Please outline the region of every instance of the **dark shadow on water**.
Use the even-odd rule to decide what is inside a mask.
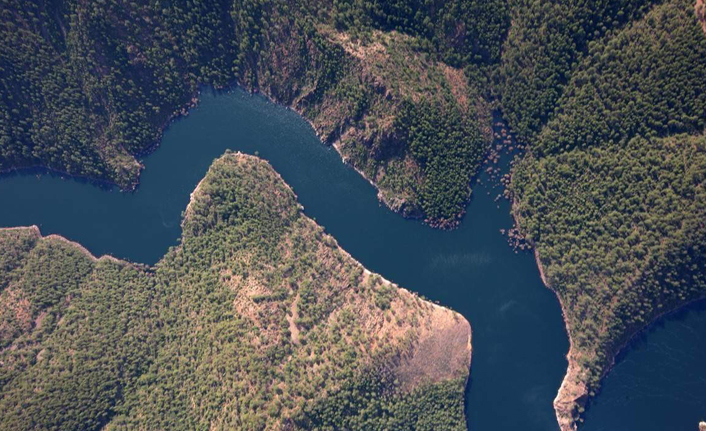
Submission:
[[[702,313],[706,313],[706,298],[701,298],[685,305],[660,317],[634,336],[619,353],[616,357],[615,366],[619,366],[630,353],[645,347],[651,335],[660,330],[664,330],[667,324],[672,323],[682,322],[686,321],[691,312]],[[706,367],[706,358],[704,358],[704,364]]]
[[[706,343],[706,299],[699,299],[662,316],[635,335],[617,355],[614,367],[603,380],[602,388],[586,407],[585,422],[579,429],[583,431],[610,431],[615,429],[660,431],[666,429],[691,431],[697,429],[698,421],[706,417]]]
[[[10,170],[0,172],[0,182],[12,178],[24,176],[35,176],[39,181],[43,176],[68,181],[73,181],[82,184],[87,184],[107,192],[120,191],[118,187],[111,182],[87,177],[74,175],[59,171],[43,167],[23,167],[19,168],[14,168]],[[134,192],[136,189],[122,192]]]

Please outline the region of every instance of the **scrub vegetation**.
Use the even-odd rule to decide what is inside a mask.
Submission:
[[[365,270],[314,222],[303,215],[293,192],[267,164],[253,157],[230,153],[217,160],[195,192],[184,216],[182,244],[171,249],[157,265],[149,267],[106,257],[96,259],[78,245],[56,236],[42,237],[36,227],[0,230],[0,344],[0,429],[173,429],[306,430],[355,429],[456,430],[465,429],[463,394],[470,364],[470,326],[460,315],[427,302]],[[443,355],[425,350],[424,345],[445,342]]]
[[[644,17],[611,36],[589,44],[589,50],[572,75],[549,121],[533,142],[531,152],[514,171],[511,188],[515,198],[514,212],[522,231],[535,246],[548,283],[558,293],[564,309],[571,341],[570,367],[556,406],[567,427],[583,412],[585,400],[597,392],[600,379],[608,372],[618,352],[632,336],[658,317],[689,302],[706,296],[706,201],[706,138],[703,134],[706,120],[706,38],[695,16],[693,4],[678,0],[656,6]]]

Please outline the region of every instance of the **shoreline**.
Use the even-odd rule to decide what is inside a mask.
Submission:
[[[364,179],[376,190],[378,200],[395,213],[399,214],[406,218],[402,213],[392,207],[392,205],[384,198],[383,194],[378,185],[361,170],[348,161],[348,160],[341,151],[340,146],[340,136],[330,143],[326,143],[325,139],[318,130],[313,121],[304,114],[302,110],[297,108],[293,105],[288,105],[275,100],[271,95],[259,88],[255,91],[248,92],[252,95],[258,94],[270,102],[296,113],[301,118],[312,128],[320,144],[326,146],[331,146],[339,156],[340,160],[359,174]],[[246,91],[245,87],[237,85]]]
[[[539,252],[535,243],[529,243],[532,247],[534,260],[539,273],[540,279],[545,288],[550,290],[554,295],[559,304],[566,334],[569,344],[569,349],[566,355],[567,363],[567,368],[554,400],[553,405],[558,426],[561,431],[577,431],[577,424],[573,416],[574,407],[578,400],[587,398],[588,394],[588,390],[584,384],[578,385],[574,382],[582,370],[574,358],[575,354],[575,348],[571,333],[565,305],[560,295],[549,285],[543,265],[539,256]],[[516,211],[516,200],[511,196],[511,206],[510,211],[511,215],[516,227],[520,226]]]
[[[71,179],[87,183],[100,188],[109,189],[116,188],[121,192],[125,192],[129,193],[137,191],[140,185],[140,180],[141,174],[145,167],[139,158],[146,157],[152,154],[161,146],[164,134],[171,124],[183,117],[188,116],[190,110],[196,107],[200,100],[200,90],[198,85],[196,90],[192,92],[189,101],[184,104],[168,117],[159,128],[152,143],[148,145],[145,149],[134,154],[128,153],[133,159],[138,167],[137,177],[134,182],[131,182],[128,187],[124,187],[112,180],[105,178],[96,178],[85,175],[77,174],[72,174],[62,170],[49,167],[39,164],[33,164],[25,166],[14,166],[4,169],[0,169],[0,179],[4,176],[30,174],[35,172],[39,175],[56,175],[64,179]]]
[[[43,240],[54,240],[63,242],[70,246],[74,247],[87,257],[94,263],[103,260],[109,260],[118,263],[122,263],[131,264],[131,262],[124,260],[122,260],[110,255],[103,255],[97,257],[81,244],[75,241],[70,240],[62,235],[56,234],[42,235],[40,228],[36,225],[32,225],[28,226],[0,227],[0,232],[4,231],[19,230],[29,230],[34,232],[38,239]]]
[[[466,213],[465,208],[472,199],[472,191],[470,192],[462,213],[457,214],[453,220],[443,221],[438,221],[427,219],[416,213],[405,214],[402,210],[405,206],[406,200],[402,199],[401,205],[393,205],[384,195],[378,184],[360,169],[348,161],[340,147],[340,137],[336,138],[332,143],[327,143],[313,122],[299,109],[294,106],[279,102],[261,88],[257,87],[249,89],[236,80],[232,85],[220,88],[210,85],[197,84],[196,90],[191,93],[189,101],[177,108],[163,123],[158,129],[154,141],[143,150],[133,154],[128,153],[135,161],[139,167],[135,181],[124,187],[112,180],[104,178],[94,178],[89,176],[71,173],[37,164],[19,167],[14,166],[6,169],[0,169],[0,178],[5,175],[18,175],[29,174],[35,170],[40,174],[57,175],[63,179],[71,179],[85,182],[108,190],[115,187],[121,192],[133,193],[139,189],[142,172],[146,166],[138,159],[149,156],[161,147],[164,134],[173,122],[188,116],[190,111],[200,104],[202,88],[208,88],[214,91],[228,93],[234,89],[240,89],[251,96],[258,95],[272,103],[294,112],[312,128],[321,145],[333,147],[342,162],[351,168],[375,189],[378,201],[390,210],[408,220],[423,220],[423,223],[434,229],[451,230],[458,228]],[[469,190],[480,174],[480,169],[469,181]]]
[[[532,244],[533,254],[540,278],[544,286],[555,294],[560,306],[569,344],[569,350],[566,356],[568,363],[566,372],[553,403],[558,424],[561,431],[577,431],[577,421],[574,417],[574,406],[586,407],[592,398],[584,382],[576,382],[582,370],[574,358],[576,354],[575,348],[571,334],[565,306],[561,297],[549,284],[536,245]],[[617,358],[634,342],[637,336],[647,331],[655,325],[662,319],[679,312],[696,303],[706,300],[706,294],[678,305],[671,309],[655,315],[649,319],[649,323],[628,334],[625,340],[611,354],[611,359],[599,378],[602,382],[615,366]],[[515,211],[515,205],[514,200],[511,209],[511,214],[515,223],[519,226]]]
[[[3,177],[17,175],[29,175],[35,173],[39,176],[44,175],[51,175],[58,176],[62,179],[70,179],[90,184],[94,186],[108,190],[116,188],[121,192],[132,192],[136,191],[139,185],[139,181],[131,188],[123,188],[115,182],[105,179],[94,178],[82,175],[72,174],[65,171],[59,170],[36,164],[32,165],[18,167],[14,166],[0,171],[0,181]]]
[[[469,190],[468,197],[464,205],[464,209],[461,213],[457,214],[453,220],[445,221],[436,221],[424,218],[422,212],[406,214],[402,211],[407,201],[403,199],[400,205],[394,205],[385,197],[383,192],[378,185],[365,173],[361,169],[349,162],[347,157],[342,152],[340,146],[341,139],[340,138],[341,134],[329,144],[318,130],[313,121],[306,116],[301,109],[296,108],[294,105],[287,105],[276,100],[269,94],[258,87],[252,91],[249,91],[244,87],[238,84],[237,86],[252,95],[260,95],[270,102],[296,113],[301,118],[311,126],[321,145],[333,147],[338,154],[341,161],[356,172],[374,188],[378,201],[391,211],[407,220],[423,220],[423,223],[434,229],[447,230],[452,230],[459,227],[466,213],[466,208],[471,201],[472,197],[472,189],[471,184],[476,182],[481,173],[481,167],[479,167],[477,172],[471,177],[468,183]],[[416,208],[417,211],[421,211],[421,208]]]
[[[553,293],[559,303],[569,344],[569,350],[566,355],[567,363],[567,368],[556,396],[553,402],[553,406],[558,424],[561,431],[576,431],[577,425],[573,415],[573,411],[576,404],[585,405],[588,395],[588,389],[583,382],[578,386],[575,381],[581,371],[580,367],[574,358],[575,354],[575,350],[574,343],[572,338],[565,306],[561,297],[549,284],[536,245],[532,244],[535,262],[543,285]],[[512,216],[517,226],[518,225],[514,211],[512,211]]]
[[[391,286],[402,295],[407,295],[411,298],[422,301],[423,306],[432,312],[447,313],[454,321],[466,327],[468,335],[464,348],[465,357],[464,366],[464,391],[470,379],[470,371],[472,360],[472,327],[469,321],[460,313],[448,307],[435,303],[429,299],[423,297],[418,293],[403,287],[368,269],[339,244],[338,240],[329,233],[312,218],[306,214],[303,206],[299,203],[297,195],[293,189],[272,166],[268,161],[258,156],[252,155],[238,151],[229,151],[213,161],[212,167],[218,163],[235,159],[237,164],[237,159],[252,159],[267,166],[281,182],[293,195],[301,216],[321,229],[323,235],[333,241],[333,246],[358,267],[360,268],[365,276],[372,276],[379,277],[383,284]],[[190,200],[184,212],[182,223],[189,217],[189,209],[194,200],[199,194],[202,185],[208,176],[208,171],[190,194]],[[177,247],[182,247],[181,242]],[[432,318],[431,314],[427,317]]]

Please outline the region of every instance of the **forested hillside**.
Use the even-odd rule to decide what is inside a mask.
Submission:
[[[621,29],[624,25],[641,16],[652,7],[659,4],[662,0],[590,0],[569,2],[557,0],[542,1],[536,0],[527,0],[514,3],[511,11],[513,24],[507,36],[500,65],[496,71],[497,93],[502,105],[503,115],[520,141],[531,142],[535,134],[539,132],[554,110],[558,100],[576,68],[593,41],[599,41]]]
[[[409,216],[424,216],[434,225],[454,226],[470,197],[470,180],[480,165],[489,142],[490,114],[481,69],[497,61],[509,20],[504,3],[475,1],[387,3],[347,2],[313,2],[308,0],[180,1],[168,2],[111,0],[103,2],[81,2],[69,0],[1,1],[0,31],[0,171],[35,165],[117,184],[125,190],[136,187],[141,166],[136,157],[153,149],[169,120],[195,102],[199,85],[227,86],[237,83],[264,93],[306,116],[326,143],[336,143],[341,155],[378,185],[385,203]],[[405,133],[412,124],[424,139]],[[406,109],[423,101],[424,111]],[[460,68],[466,66],[471,79]]]
[[[522,231],[534,245],[550,286],[559,294],[571,339],[570,366],[556,408],[565,430],[582,411],[587,397],[598,391],[599,382],[612,365],[615,355],[635,333],[662,315],[686,303],[706,296],[706,136],[706,38],[694,13],[694,5],[687,1],[673,0],[652,9],[647,15],[611,36],[589,44],[589,50],[572,75],[549,122],[532,142],[531,152],[514,171],[511,188],[515,198],[514,212]]]
[[[465,430],[463,394],[470,364],[470,326],[460,315],[425,301],[365,270],[314,222],[303,215],[293,192],[267,164],[251,156],[228,154],[216,161],[193,195],[184,217],[182,242],[152,268],[105,257],[97,259],[76,244],[55,236],[42,238],[37,228],[0,229],[0,390],[1,429],[165,429],[314,430],[346,429]],[[443,352],[430,348],[443,342]]]
[[[236,83],[261,92],[305,115],[326,143],[334,143],[344,158],[379,187],[381,200],[406,216],[424,217],[432,226],[456,226],[470,196],[470,182],[488,150],[492,101],[495,96],[510,126],[523,141],[530,142],[552,115],[555,106],[589,45],[613,34],[651,9],[658,2],[593,0],[582,2],[541,1],[415,0],[380,1],[338,0],[329,3],[306,0],[184,1],[165,2],[113,0],[87,3],[70,0],[2,0],[0,69],[0,172],[34,165],[117,184],[125,190],[137,187],[141,166],[138,157],[154,149],[166,124],[195,102],[199,85],[226,87]]]

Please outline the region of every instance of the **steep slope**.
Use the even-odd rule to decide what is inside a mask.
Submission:
[[[153,149],[171,118],[186,113],[186,108],[197,102],[198,85],[228,86],[236,82],[295,109],[309,119],[325,143],[333,143],[345,158],[379,187],[383,201],[408,216],[426,217],[430,223],[449,227],[458,221],[470,196],[470,178],[476,173],[489,144],[490,116],[480,73],[470,81],[463,71],[440,62],[440,57],[474,59],[478,62],[493,61],[499,53],[499,36],[491,31],[503,27],[503,20],[487,10],[479,18],[464,15],[459,4],[437,16],[435,7],[417,7],[425,25],[463,23],[449,43],[399,24],[390,26],[381,23],[401,20],[406,9],[368,10],[361,4],[349,6],[365,19],[356,26],[344,26],[343,3],[282,0],[254,1],[95,2],[2,0],[0,23],[0,137],[0,171],[37,166],[117,184],[125,190],[137,187],[141,167],[136,157]],[[486,9],[479,2],[463,0],[477,10]]]
[[[513,211],[522,232],[535,245],[537,258],[548,284],[560,297],[570,338],[569,369],[555,404],[562,429],[572,429],[588,398],[596,393],[601,379],[610,369],[618,352],[634,335],[662,315],[706,295],[706,224],[706,196],[703,189],[706,178],[706,138],[703,134],[706,117],[706,40],[689,1],[674,0],[656,7],[640,20],[594,46],[574,73],[553,116],[531,147],[531,152],[514,171],[511,188],[515,198]]]
[[[0,359],[3,419],[0,428],[139,429],[341,429],[465,429],[463,394],[470,364],[470,326],[459,314],[429,303],[364,269],[302,212],[294,194],[270,166],[254,157],[230,153],[216,160],[195,192],[185,213],[182,242],[152,268],[103,257],[98,260],[76,244],[54,236],[42,237],[36,227],[0,230],[0,302],[3,306]]]

